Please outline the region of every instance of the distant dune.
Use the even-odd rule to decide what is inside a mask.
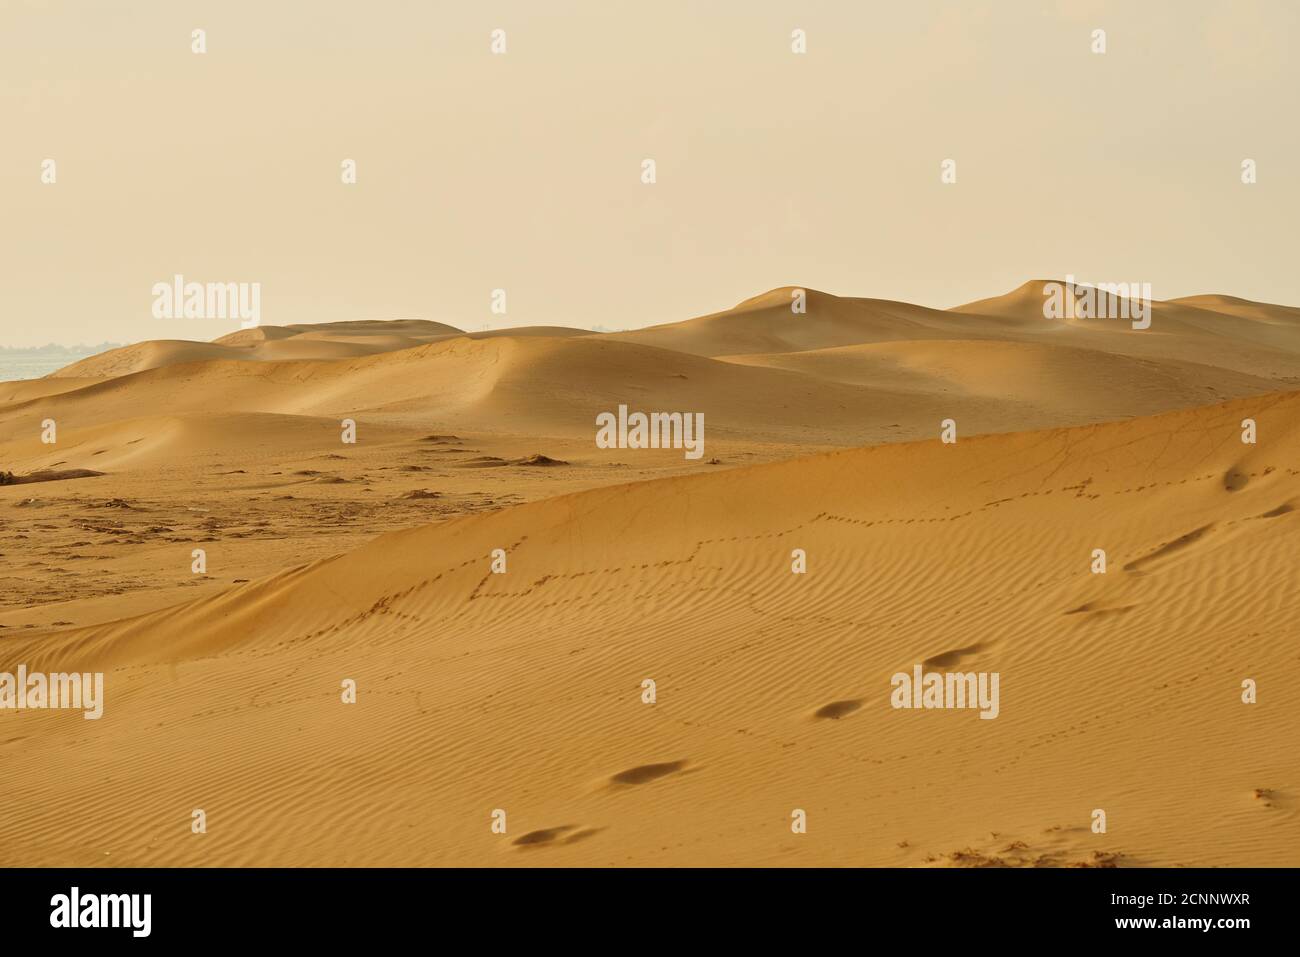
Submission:
[[[116,349],[81,360],[53,373],[51,377],[104,378],[124,375],[172,365],[210,360],[268,361],[298,359],[329,359],[350,358],[409,348],[463,333],[454,327],[425,320],[392,320],[325,323],[315,325],[265,326],[230,333],[208,343],[179,340],[150,341]]]
[[[1271,304],[1259,303],[1231,296],[1219,295],[1201,295],[1170,300],[1171,303],[1189,306],[1203,310],[1271,323],[1284,324],[1300,323],[1300,308]]]
[[[365,416],[370,423],[570,437],[591,434],[595,414],[626,401],[649,409],[702,411],[713,433],[763,441],[847,445],[930,436],[943,418],[955,417],[966,434],[1049,427],[1149,414],[1268,391],[1300,381],[1300,328],[1288,308],[1236,302],[1232,312],[1214,313],[1187,304],[1155,303],[1153,329],[1140,332],[1117,320],[1053,321],[1042,318],[1042,282],[1035,281],[1001,297],[946,311],[882,300],[846,299],[809,289],[806,315],[790,312],[792,287],[778,288],[721,313],[627,333],[595,334],[556,326],[466,334],[446,324],[416,320],[265,327],[233,333],[209,344],[171,340],[141,343],[83,360],[54,375],[86,381],[56,397],[30,392],[32,402],[73,428],[157,413],[200,414],[215,409],[322,417]],[[17,390],[0,410],[0,428],[32,413]],[[40,455],[30,441],[17,454]]]
[[[1007,295],[965,304],[952,310],[955,314],[987,316],[1006,321],[1026,323],[1021,330],[1070,345],[1143,357],[1194,362],[1300,384],[1300,355],[1294,309],[1221,297],[1198,297],[1200,306],[1188,300],[1153,301],[1151,328],[1138,332],[1125,320],[1106,318],[1048,320],[1043,318],[1045,280],[1031,280]],[[1221,310],[1209,307],[1215,299],[1232,305]]]
[[[403,350],[456,337],[478,339],[502,336],[563,338],[591,334],[586,330],[554,326],[526,327],[468,333],[441,323],[422,320],[394,320],[327,323],[287,326],[266,326],[229,333],[209,343],[180,340],[158,340],[122,347],[78,361],[51,374],[51,378],[109,378],[174,365],[213,360],[273,361],[347,359]]]

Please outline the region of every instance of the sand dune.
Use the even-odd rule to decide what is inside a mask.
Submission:
[[[209,342],[151,341],[90,358],[41,381],[0,384],[0,471],[41,480],[0,486],[0,669],[106,671],[105,717],[41,711],[0,712],[9,814],[0,823],[0,864],[815,864],[941,866],[1290,864],[1300,848],[1300,775],[1286,745],[1300,730],[1285,691],[1300,678],[1292,640],[1294,556],[1300,509],[1300,327],[1293,309],[1214,295],[1155,303],[1149,331],[1108,320],[1044,320],[1040,282],[1006,295],[949,310],[810,292],[807,316],[791,315],[789,286],[701,318],[615,335],[552,326],[475,332],[418,320],[259,327]],[[890,708],[890,675],[916,666],[1000,673],[1000,716]],[[595,447],[595,414],[618,407],[705,413],[706,454]],[[947,417],[959,423],[955,446],[934,439]],[[1260,704],[1240,702],[1243,679],[1259,682]],[[190,834],[192,809],[207,811],[208,834]],[[1089,831],[1093,808],[1108,812],[1107,834]],[[1258,444],[1240,441],[1244,418],[1258,421]],[[1095,547],[1108,552],[1106,575],[1089,571]],[[792,550],[807,551],[808,573],[791,574]],[[339,700],[344,678],[358,682],[357,704]],[[808,833],[791,833],[792,810],[807,812]],[[504,836],[489,827],[496,808],[509,815]],[[356,421],[357,443],[342,442],[343,419]],[[507,572],[491,573],[493,550],[505,550]],[[641,702],[645,679],[656,681],[656,703]]]
[[[100,379],[129,374],[170,364],[228,358],[236,353],[232,348],[212,343],[205,343],[182,340],[153,340],[103,352],[80,360],[50,374],[47,378]],[[244,354],[247,349],[240,349],[239,354]]]
[[[880,300],[848,299],[809,290],[808,315],[790,314],[790,286],[771,291],[725,312],[634,332],[599,335],[555,327],[462,334],[448,326],[411,320],[265,328],[232,334],[214,343],[167,341],[139,344],[76,363],[56,375],[76,376],[80,385],[57,394],[18,390],[0,411],[0,443],[19,420],[50,416],[78,428],[147,415],[163,407],[174,414],[207,413],[217,404],[230,411],[325,417],[361,416],[370,424],[488,431],[574,438],[591,433],[595,414],[627,403],[649,409],[702,411],[714,435],[774,442],[843,446],[932,436],[943,418],[958,418],[966,434],[1076,424],[1165,411],[1269,391],[1300,380],[1300,325],[1288,320],[1285,307],[1250,306],[1274,318],[1263,319],[1176,303],[1155,303],[1152,329],[1136,330],[1114,320],[1050,321],[1042,317],[1042,283],[1034,281],[1005,296],[946,311]]]
[[[781,287],[745,301],[728,310],[684,321],[653,326],[636,331],[605,334],[605,338],[707,356],[789,352],[874,342],[931,338],[958,338],[966,335],[996,337],[1009,323],[986,319],[982,324],[948,312],[900,302],[839,297],[815,290],[807,290],[806,314],[792,314],[792,292],[799,287]]]
[[[485,339],[503,337],[517,338],[522,337],[536,337],[563,338],[593,335],[590,330],[572,327],[556,326],[526,326],[486,330],[464,333],[470,339]]]
[[[76,390],[98,380],[91,378],[77,378],[71,377],[55,378],[47,378],[0,382],[0,404],[7,405],[22,403],[29,400]]]
[[[1300,350],[1295,319],[1298,310],[1216,295],[1154,303],[1151,329],[1135,331],[1128,321],[1113,319],[1044,319],[1044,286],[1053,280],[1030,280],[1007,294],[943,310],[884,300],[841,297],[807,289],[807,314],[791,313],[791,292],[800,287],[781,287],[743,302],[732,309],[692,319],[629,332],[606,334],[607,338],[707,356],[761,355],[815,350],[874,343],[932,340],[963,341],[1009,341],[1069,346],[1116,354],[1196,362],[1285,382],[1300,381]]]
[[[421,319],[396,319],[392,320],[358,320],[339,322],[294,324],[284,326],[264,325],[251,329],[231,333],[214,340],[219,343],[233,345],[303,336],[314,338],[329,337],[343,337],[352,338],[404,336],[408,338],[433,339],[445,335],[462,333],[458,328],[443,323]]]
[[[591,335],[588,330],[557,326],[544,326],[465,332],[452,326],[425,320],[395,320],[328,323],[286,326],[266,326],[234,332],[205,343],[186,340],[154,340],[112,350],[83,359],[50,374],[49,378],[103,379],[182,364],[214,360],[269,362],[289,360],[327,360],[355,358],[403,350],[458,337],[484,339],[504,336],[562,338]]]
[[[186,340],[155,340],[118,348],[80,360],[51,374],[51,378],[109,378],[174,365],[210,360],[272,361],[278,360],[351,358],[404,349],[462,334],[460,330],[444,324],[425,320],[393,320],[389,321],[363,321],[284,326],[262,326],[227,334],[211,342],[198,342]]]
[[[935,432],[954,406],[939,395],[923,396],[843,384],[778,369],[751,367],[602,338],[495,337],[473,340],[461,337],[412,349],[347,361],[255,363],[216,361],[172,365],[90,384],[70,392],[0,407],[0,441],[26,423],[51,417],[71,429],[144,416],[162,407],[175,414],[206,413],[219,404],[224,410],[314,416],[359,416],[368,424],[422,424],[428,427],[572,437],[594,435],[595,415],[626,402],[645,409],[703,412],[714,435],[743,435],[755,441],[789,441],[841,445]],[[1006,415],[1003,403],[992,400],[966,408],[969,427],[982,431],[995,430]],[[37,431],[30,430],[20,458],[39,450]]]
[[[599,489],[385,536],[360,549],[132,620],[5,643],[6,665],[107,670],[111,698],[101,721],[42,711],[18,715],[2,751],[13,782],[0,854],[6,863],[219,864],[960,864],[965,863],[1284,864],[1300,845],[1300,776],[1283,743],[1300,735],[1300,712],[1285,705],[1285,690],[1300,678],[1290,636],[1299,493],[1300,396],[1288,393],[1107,425],[852,450],[705,475]],[[909,712],[889,708],[889,675],[921,662],[1001,673],[1001,715],[989,722],[968,711]],[[1245,706],[1238,695],[1247,676],[1277,698]],[[1090,552],[1101,546],[1111,555],[1107,575],[1089,574]],[[1089,833],[1089,814],[1100,806],[1110,815],[1107,835]],[[1260,444],[1239,442],[1241,419],[1258,419]],[[189,834],[191,808],[208,811],[209,834]],[[790,574],[791,549],[807,549],[808,574]],[[490,574],[491,549],[507,549],[508,573]],[[358,681],[358,704],[339,702],[342,679]],[[808,834],[790,833],[793,808],[807,811]],[[489,814],[506,809],[508,834],[492,834]],[[643,679],[657,681],[657,703],[641,703]]]
[[[1024,322],[1023,329],[1056,342],[1118,354],[1203,363],[1246,374],[1267,377],[1284,384],[1300,383],[1300,349],[1295,322],[1287,318],[1296,312],[1292,309],[1235,299],[1237,305],[1221,310],[1206,308],[1216,301],[1229,302],[1233,297],[1197,297],[1202,304],[1193,306],[1190,300],[1153,301],[1149,330],[1134,330],[1128,320],[1108,318],[1046,320],[1043,316],[1044,285],[1052,280],[1032,280],[1003,296],[965,304],[950,311],[963,316],[989,316],[1004,322]]]
[[[1274,304],[1259,303],[1237,297],[1215,294],[1171,299],[1170,303],[1189,306],[1199,309],[1271,323],[1292,324],[1300,322],[1300,308]]]
[[[1013,414],[1025,427],[1151,414],[1237,396],[1263,393],[1277,387],[1273,380],[1196,363],[1135,358],[1051,343],[974,340],[923,340],[869,344],[766,355],[723,357],[740,364],[787,369],[825,380],[927,395],[947,394],[956,397],[977,397],[1006,403],[1009,421]]]

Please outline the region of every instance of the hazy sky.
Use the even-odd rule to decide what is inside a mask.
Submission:
[[[1085,281],[1150,281],[1156,299],[1213,291],[1300,305],[1297,232],[1300,3],[1196,0],[1102,2],[746,0],[452,2],[384,0],[0,1],[0,344],[215,337],[237,328],[235,320],[153,319],[151,286],[178,273],[201,282],[261,282],[263,324],[420,316],[469,328],[536,323],[629,328],[711,312],[780,284],[945,306],[1006,291],[1028,278],[1072,274]],[[507,290],[508,315],[490,313],[492,289]],[[1241,184],[1242,159],[1258,162],[1258,183]],[[342,184],[340,163],[357,160],[358,184]],[[506,30],[507,54],[490,53],[492,29]],[[640,182],[644,158],[657,161],[657,184]],[[940,162],[957,161],[957,183],[941,183]],[[807,31],[807,54],[791,53],[793,29]],[[193,29],[206,30],[207,53],[191,53]],[[57,183],[40,182],[44,159],[56,160]],[[1106,30],[1107,53],[1090,52],[1095,28]]]

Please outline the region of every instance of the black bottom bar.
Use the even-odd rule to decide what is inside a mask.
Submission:
[[[1034,931],[1052,932],[1056,941],[1099,936],[1166,943],[1201,939],[1231,946],[1255,933],[1278,934],[1288,924],[1285,909],[1295,870],[1193,869],[927,870],[343,870],[339,869],[111,870],[0,870],[0,905],[6,945],[21,941],[146,944],[265,942],[338,944],[430,939],[452,946],[466,934],[491,944],[516,937],[535,945],[561,939],[633,947],[686,943],[697,927],[740,940],[829,933],[866,935],[864,939],[975,945]]]

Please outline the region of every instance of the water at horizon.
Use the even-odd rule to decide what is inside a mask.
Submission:
[[[0,354],[0,382],[40,378],[63,367],[79,360],[82,356],[20,355],[8,355]]]

